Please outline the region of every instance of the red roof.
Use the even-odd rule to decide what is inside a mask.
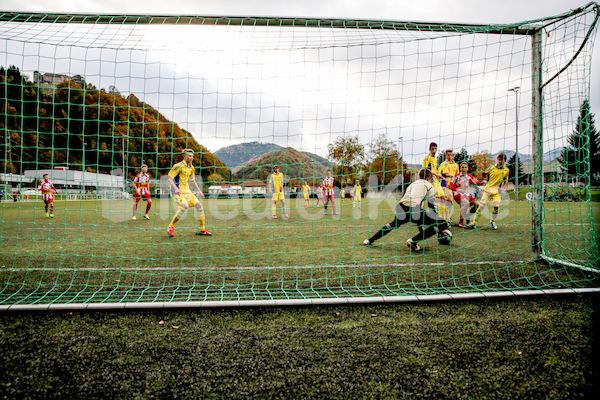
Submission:
[[[268,186],[262,181],[258,180],[248,180],[241,183],[240,186],[245,187],[264,187]]]

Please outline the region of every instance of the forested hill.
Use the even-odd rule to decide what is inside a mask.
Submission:
[[[283,150],[284,147],[271,143],[262,143],[255,141],[225,147],[218,150],[214,153],[220,160],[227,164],[228,168],[233,168],[249,164],[257,160],[266,153]]]
[[[26,170],[52,168],[56,166],[66,166],[70,169],[81,170],[84,160],[86,171],[107,173],[126,164],[130,179],[137,173],[143,160],[148,164],[153,176],[157,177],[168,172],[174,163],[181,161],[181,150],[191,148],[196,152],[194,165],[204,178],[215,172],[227,179],[229,172],[227,166],[193,138],[191,134],[166,118],[150,105],[140,101],[134,94],[124,97],[116,90],[109,92],[84,82],[64,81],[54,88],[38,86],[14,67],[6,69],[0,67],[0,123],[0,130],[4,139],[0,144],[0,152],[7,155],[1,159],[0,171],[21,174]],[[85,146],[85,160],[82,155]]]
[[[247,166],[257,162],[259,159],[267,154],[281,151],[285,149],[284,147],[271,143],[262,143],[255,141],[225,147],[216,151],[215,154],[220,160],[226,163],[228,167],[235,171],[238,167]],[[321,164],[329,168],[331,165],[326,159],[313,153],[300,151],[300,153],[308,157],[307,161],[313,163]]]
[[[313,180],[320,180],[325,176],[326,172],[329,167],[329,163],[324,159],[320,157],[321,161],[289,147],[281,150],[265,154],[257,160],[242,168],[235,174],[235,178],[240,180],[255,179],[265,180],[272,171],[273,165],[278,165],[281,172],[291,179],[296,179],[300,180],[304,179],[308,180],[311,185]]]

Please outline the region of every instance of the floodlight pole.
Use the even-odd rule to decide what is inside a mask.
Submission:
[[[519,164],[519,157],[518,150],[519,152],[518,141],[518,130],[519,118],[518,114],[519,108],[519,101],[518,94],[520,89],[519,85],[509,89],[509,91],[513,91],[515,94],[515,115],[516,131],[515,138],[516,142],[515,165],[515,200],[517,201],[519,200],[518,187],[518,180],[519,170],[518,172]]]

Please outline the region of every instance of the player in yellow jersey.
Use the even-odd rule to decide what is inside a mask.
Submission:
[[[436,200],[435,203],[436,210],[440,216],[444,216],[446,212],[445,206],[446,202],[445,194],[440,182],[444,178],[438,171],[436,155],[437,151],[437,145],[435,142],[431,142],[429,148],[429,152],[423,161],[422,168],[431,171],[431,176],[430,181],[434,187],[435,195]]]
[[[184,149],[184,159],[180,162],[174,165],[168,174],[168,180],[171,186],[171,195],[178,205],[178,209],[168,227],[167,233],[172,237],[174,236],[174,226],[189,207],[195,207],[200,213],[200,217],[199,224],[200,230],[196,235],[207,236],[212,236],[212,233],[205,229],[205,217],[202,205],[196,196],[190,190],[190,182],[195,187],[197,196],[204,198],[204,195],[195,181],[195,170],[193,165],[194,153],[192,149]]]
[[[302,186],[303,194],[305,202],[305,207],[308,208],[309,206],[309,201],[311,189],[307,182],[308,181],[304,181],[304,185]]]
[[[490,222],[492,229],[496,230],[497,226],[495,220],[498,214],[501,200],[501,194],[506,193],[506,186],[508,182],[509,170],[505,165],[506,160],[506,156],[503,152],[497,155],[497,164],[491,167],[487,170],[488,176],[488,182],[485,187],[484,191],[472,225],[468,227],[475,228],[482,211],[488,204],[490,200],[493,202],[492,216]]]
[[[279,168],[276,164],[273,168],[273,174],[270,175],[268,189],[269,193],[272,193],[272,198],[273,202],[272,207],[272,218],[275,219],[277,218],[276,213],[277,205],[277,201],[281,201],[282,207],[282,214],[284,218],[288,218],[288,215],[285,211],[285,203],[283,186],[284,184],[284,177],[283,173],[279,172]]]
[[[453,177],[459,173],[459,165],[454,160],[453,150],[449,149],[445,151],[445,161],[438,167],[438,173],[443,176],[444,179],[440,181],[442,187],[445,195],[444,200],[448,203],[446,203],[444,212],[442,216],[446,221],[451,222],[452,212],[452,204],[453,194],[450,188]]]
[[[353,191],[354,195],[353,196],[353,208],[356,208],[360,209],[361,207],[362,192],[362,188],[360,184],[360,182],[357,178]]]

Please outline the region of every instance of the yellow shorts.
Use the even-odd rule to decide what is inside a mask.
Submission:
[[[177,195],[173,195],[173,197],[178,204],[178,205],[183,207],[185,203],[186,205],[187,203],[188,207],[192,207],[196,205],[199,201],[195,195],[193,193],[189,192],[182,192],[181,194]]]
[[[280,200],[284,200],[284,193],[282,192],[274,192],[272,195],[272,200],[275,201]]]
[[[481,199],[481,203],[485,205],[490,201],[492,201],[494,206],[499,206],[501,202],[501,196],[497,188],[493,188],[491,189],[485,190],[483,194]]]
[[[435,192],[435,197],[441,198],[445,198],[446,196],[444,189],[439,182],[440,181],[434,181],[433,184]]]
[[[305,200],[309,200],[309,195],[308,194],[304,194],[304,198]]]

